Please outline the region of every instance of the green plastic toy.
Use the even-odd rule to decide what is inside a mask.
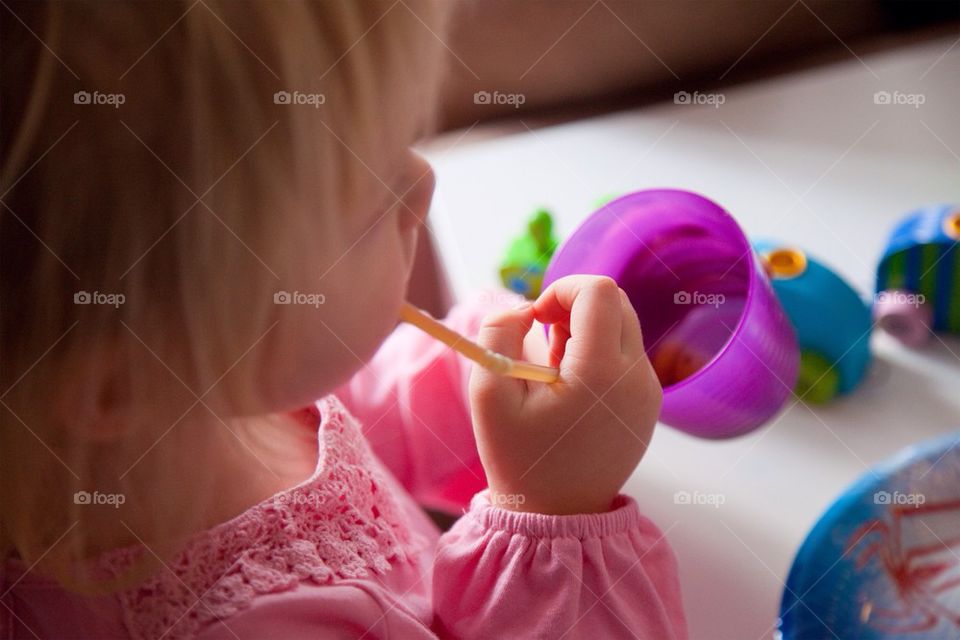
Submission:
[[[500,278],[505,287],[529,299],[534,299],[540,294],[544,273],[558,245],[558,241],[553,233],[553,219],[551,214],[546,208],[539,208],[528,222],[526,233],[516,238],[512,241],[500,266]]]
[[[840,374],[835,365],[818,352],[802,348],[801,354],[799,375],[795,393],[806,401],[815,404],[826,404],[839,394],[840,384]]]

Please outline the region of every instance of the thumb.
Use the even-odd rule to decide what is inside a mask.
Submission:
[[[522,359],[524,339],[534,323],[534,309],[529,302],[512,309],[495,313],[484,318],[479,331],[477,341],[480,346],[513,359]],[[506,377],[477,365],[471,375],[471,396],[474,402],[517,403],[521,401],[525,392],[526,382],[522,380]]]

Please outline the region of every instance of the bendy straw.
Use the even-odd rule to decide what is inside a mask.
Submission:
[[[427,313],[405,301],[400,312],[400,319],[418,328],[478,364],[498,374],[511,377],[544,382],[554,382],[558,380],[559,372],[556,368],[538,365],[516,360],[480,346],[447,327]]]

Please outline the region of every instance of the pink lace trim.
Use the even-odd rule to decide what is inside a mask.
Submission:
[[[379,472],[355,419],[333,395],[317,402],[321,420],[318,432],[320,454],[316,473],[305,483],[276,495],[231,520],[195,536],[172,560],[166,562],[167,567],[135,588],[118,594],[130,633],[136,639],[193,637],[206,623],[224,619],[249,606],[256,595],[291,590],[303,580],[323,584],[338,578],[363,578],[389,571],[392,562],[413,562],[417,552],[390,486]],[[99,559],[98,568],[114,575],[121,573],[146,550],[130,548],[110,552]]]

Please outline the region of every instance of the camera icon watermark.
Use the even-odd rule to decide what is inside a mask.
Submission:
[[[289,92],[281,90],[274,93],[273,98],[274,104],[281,105],[302,105],[311,106],[317,109],[326,102],[326,98],[325,94],[319,93],[306,93],[298,91]]]
[[[519,93],[502,93],[498,91],[489,92],[487,91],[476,91],[473,97],[474,104],[481,105],[511,105],[515,108],[518,108],[526,102],[525,94]]]
[[[706,105],[718,108],[725,103],[726,99],[725,94],[721,93],[706,93],[695,91],[691,93],[686,91],[679,91],[674,94],[674,103],[678,105]]]
[[[494,290],[486,289],[475,294],[475,298],[478,303],[485,306],[506,307],[514,307],[525,302],[521,295],[512,291],[503,289]]]
[[[283,305],[308,305],[316,308],[325,303],[325,295],[321,293],[307,293],[296,291],[291,292],[285,291],[278,291],[273,294],[273,300],[274,304]]]
[[[685,490],[681,490],[674,493],[673,500],[674,504],[681,505],[701,505],[712,506],[718,508],[727,502],[725,494],[719,493],[709,493],[697,491],[690,492]]]
[[[887,91],[876,91],[873,96],[873,102],[877,105],[901,105],[912,106],[917,109],[926,102],[926,98],[925,94],[919,93],[905,93],[898,91],[889,92]]]
[[[878,505],[899,506],[912,506],[917,509],[926,502],[926,496],[921,493],[903,493],[898,491],[890,492],[882,490],[874,493],[873,500],[874,504]]]
[[[73,103],[79,105],[105,105],[112,106],[117,110],[126,100],[126,96],[122,93],[102,93],[98,91],[89,92],[83,90],[73,93]]]
[[[275,505],[290,506],[290,507],[301,506],[310,506],[316,508],[320,507],[324,498],[319,492],[311,490],[296,490],[296,491],[278,494],[271,500]]]
[[[74,504],[79,505],[108,506],[112,506],[118,509],[126,500],[125,495],[121,493],[114,494],[110,493],[102,493],[98,491],[90,492],[81,490],[74,493],[73,498]]]
[[[912,306],[918,308],[926,303],[926,296],[921,293],[916,293],[899,290],[885,290],[875,295],[875,304],[891,304]]]
[[[73,300],[74,304],[81,305],[102,305],[113,306],[116,308],[125,303],[125,295],[121,293],[105,293],[97,291],[90,292],[81,290],[74,293]]]
[[[681,305],[706,305],[718,307],[725,303],[725,297],[723,294],[682,291],[677,291],[674,295],[673,300],[674,304]]]

